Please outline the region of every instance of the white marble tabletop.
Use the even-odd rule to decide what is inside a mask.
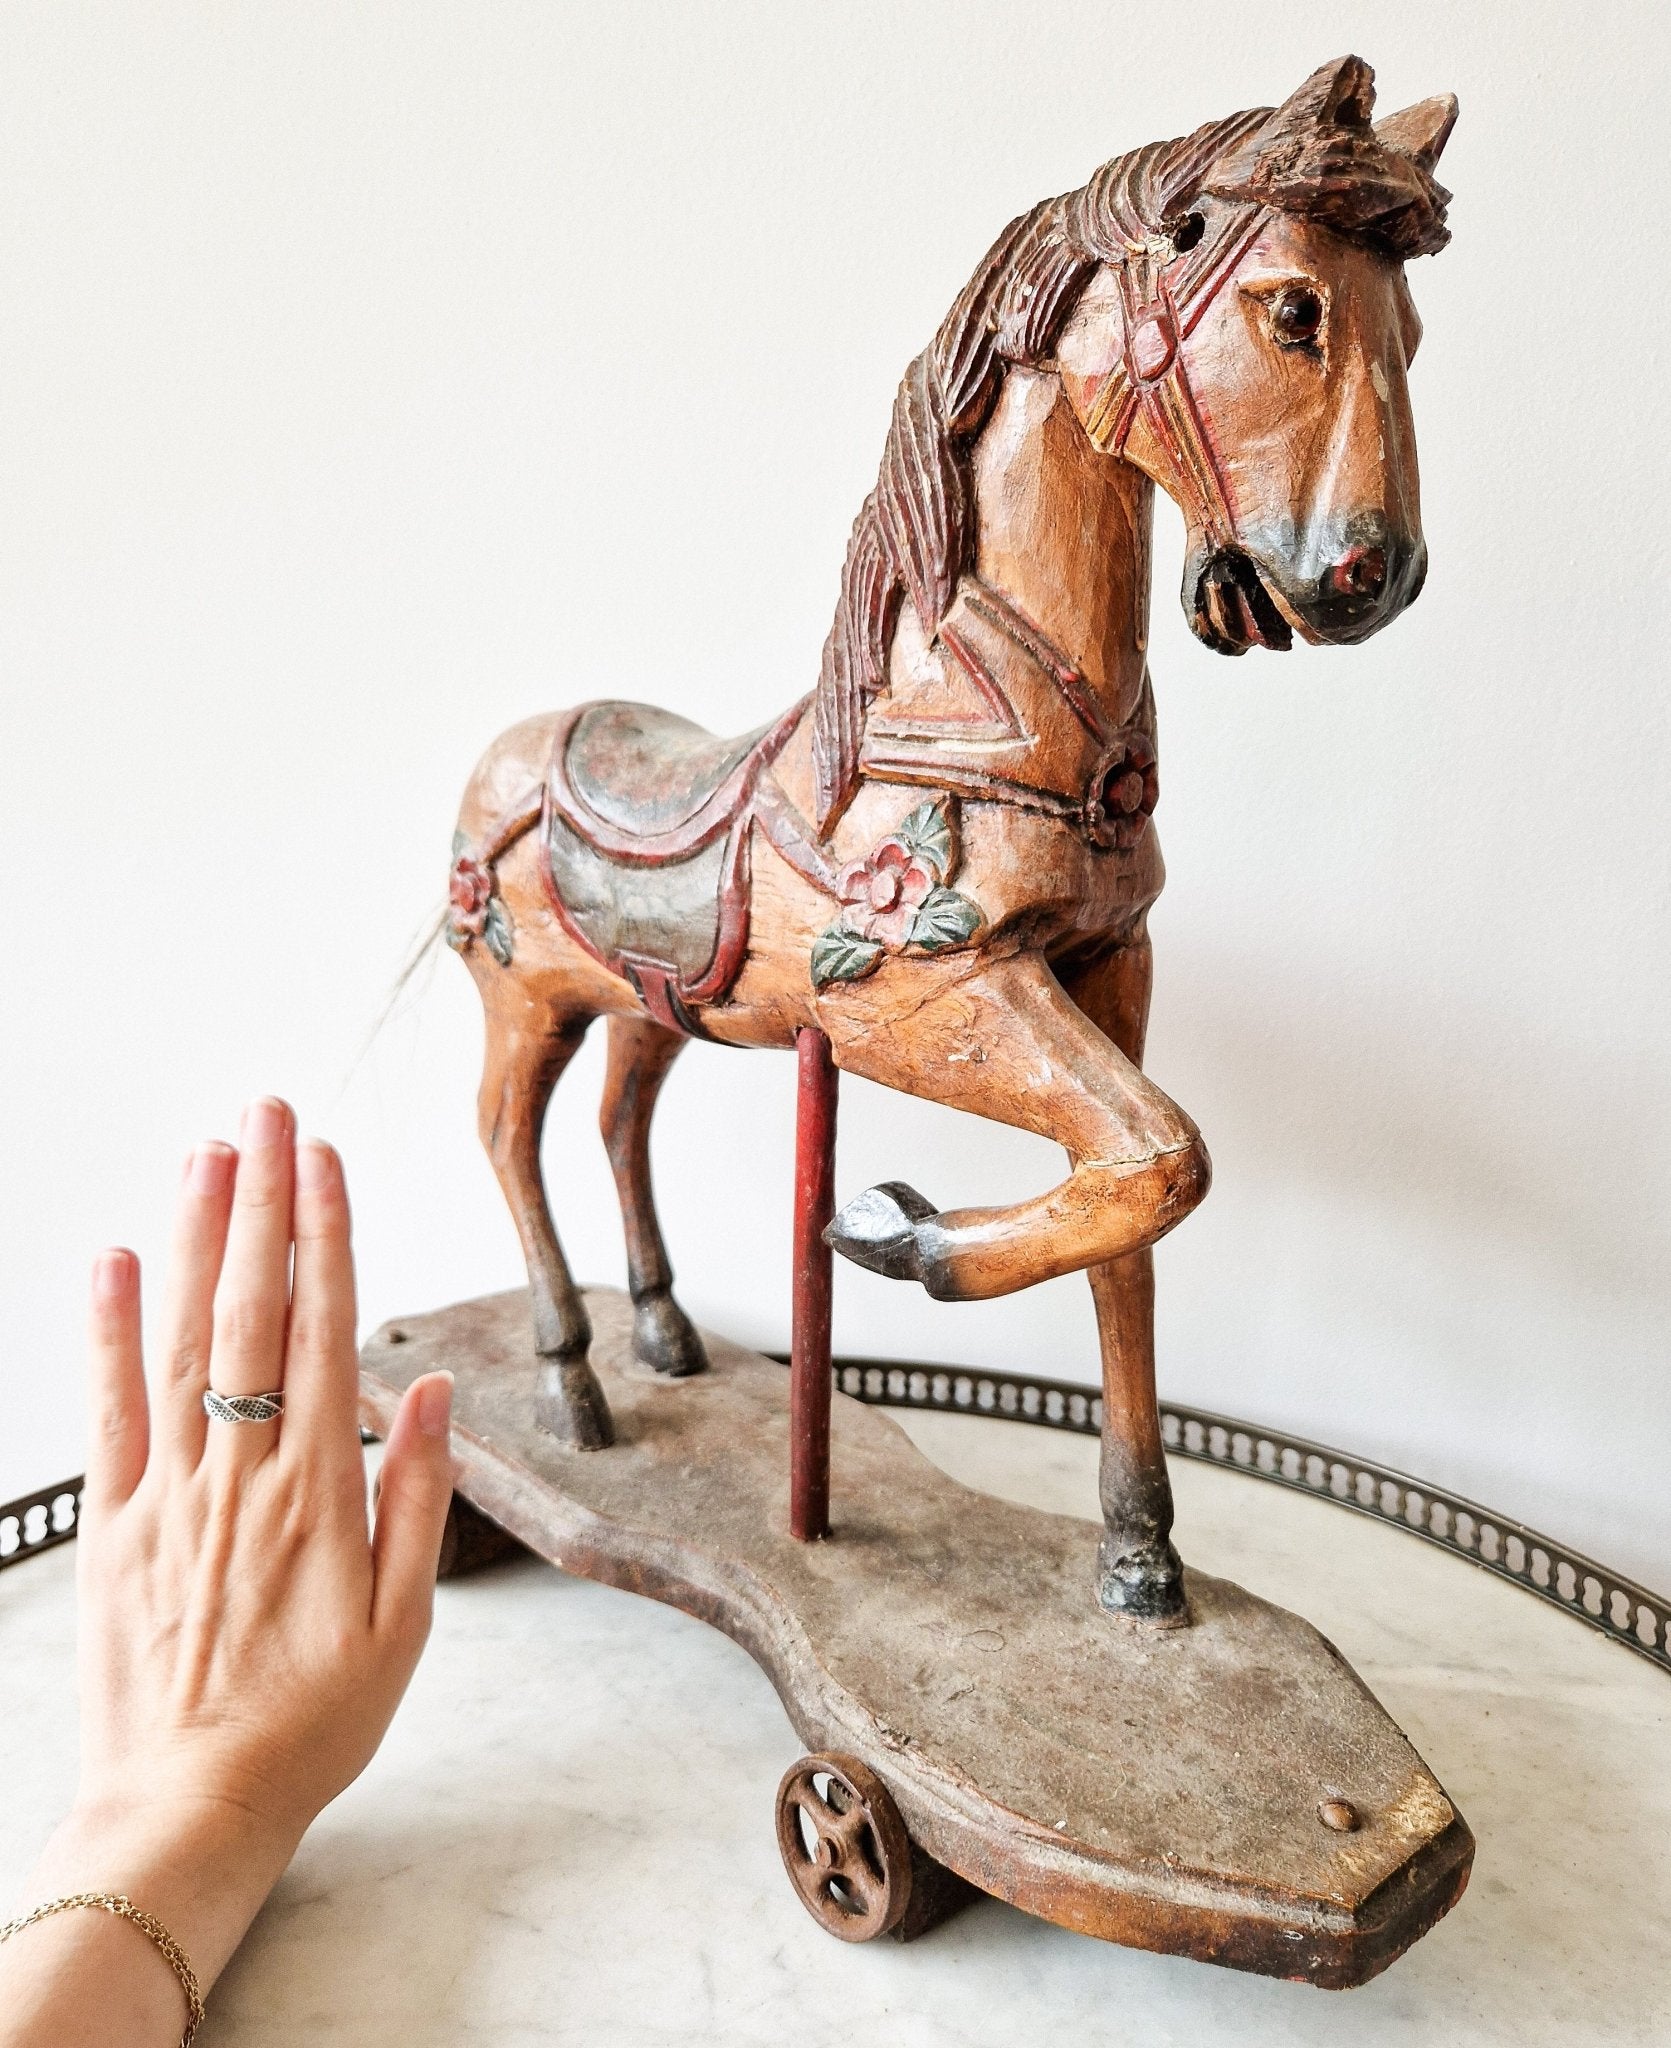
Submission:
[[[917,1944],[840,1945],[816,1929],[788,1888],[772,1833],[774,1787],[800,1748],[767,1682],[738,1647],[689,1617],[518,1558],[440,1589],[433,1643],[383,1750],[363,1779],[321,1818],[212,1999],[203,2048],[535,2048],[708,2048],[853,2048],[1024,2048],[1084,2043],[1459,2048],[1671,2042],[1671,1681],[1638,1658],[1523,1594],[1397,1532],[1233,1473],[1177,1463],[1180,1544],[1191,1561],[1304,1613],[1337,1643],[1412,1737],[1471,1823],[1480,1843],[1471,1887],[1454,1913],[1379,1980],[1333,1994],[1094,1943],[984,1900]],[[0,1576],[0,1715],[7,1769],[0,1809],[0,1912],[21,1901],[24,1871],[73,1786],[73,1560],[68,1546]],[[1094,1501],[1095,1443],[985,1418],[907,1417],[921,1446],[961,1479],[1049,1509],[1086,1513]]]

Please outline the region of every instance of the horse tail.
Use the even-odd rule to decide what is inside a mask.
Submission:
[[[390,988],[383,1008],[373,1029],[373,1037],[383,1028],[418,971],[442,943],[449,921],[450,904],[444,900],[419,928],[413,939],[407,956]]]
[[[434,954],[444,938],[449,920],[450,905],[444,901],[417,929],[405,959],[387,993],[377,1017],[367,1032],[343,1077],[341,1088],[345,1091],[380,1035],[395,1014],[406,991],[420,969]]]

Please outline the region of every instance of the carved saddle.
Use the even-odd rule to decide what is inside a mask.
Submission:
[[[690,1035],[705,1035],[695,1009],[723,998],[740,970],[748,942],[752,824],[765,808],[781,817],[781,793],[763,788],[770,768],[806,708],[800,702],[771,724],[736,739],[719,739],[676,713],[636,703],[611,701],[582,706],[564,719],[555,736],[542,819],[542,863],[550,899],[566,931],[601,963],[633,984],[655,1021]]]

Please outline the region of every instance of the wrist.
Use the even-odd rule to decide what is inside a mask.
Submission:
[[[79,1800],[49,1840],[35,1871],[33,1902],[86,1889],[122,1893],[164,1925],[187,1954],[205,1991],[218,1975],[292,1857],[300,1836],[227,1802],[213,1799],[156,1801],[109,1797]]]

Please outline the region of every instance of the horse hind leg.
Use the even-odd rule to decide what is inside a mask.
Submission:
[[[606,1078],[600,1109],[600,1124],[620,1200],[628,1262],[629,1288],[634,1307],[634,1355],[656,1372],[675,1378],[703,1371],[708,1363],[702,1340],[671,1292],[673,1275],[654,1206],[648,1139],[654,1108],[666,1075],[687,1042],[682,1036],[645,1019],[617,1016],[609,1018]]]
[[[529,1003],[518,990],[514,1008],[488,1003],[486,1057],[478,1105],[480,1135],[516,1224],[530,1282],[534,1348],[541,1361],[534,1408],[536,1424],[572,1449],[591,1450],[609,1447],[615,1434],[607,1403],[587,1358],[592,1333],[585,1305],[569,1271],[552,1220],[540,1160],[540,1142],[551,1092],[585,1037],[592,1015]]]

